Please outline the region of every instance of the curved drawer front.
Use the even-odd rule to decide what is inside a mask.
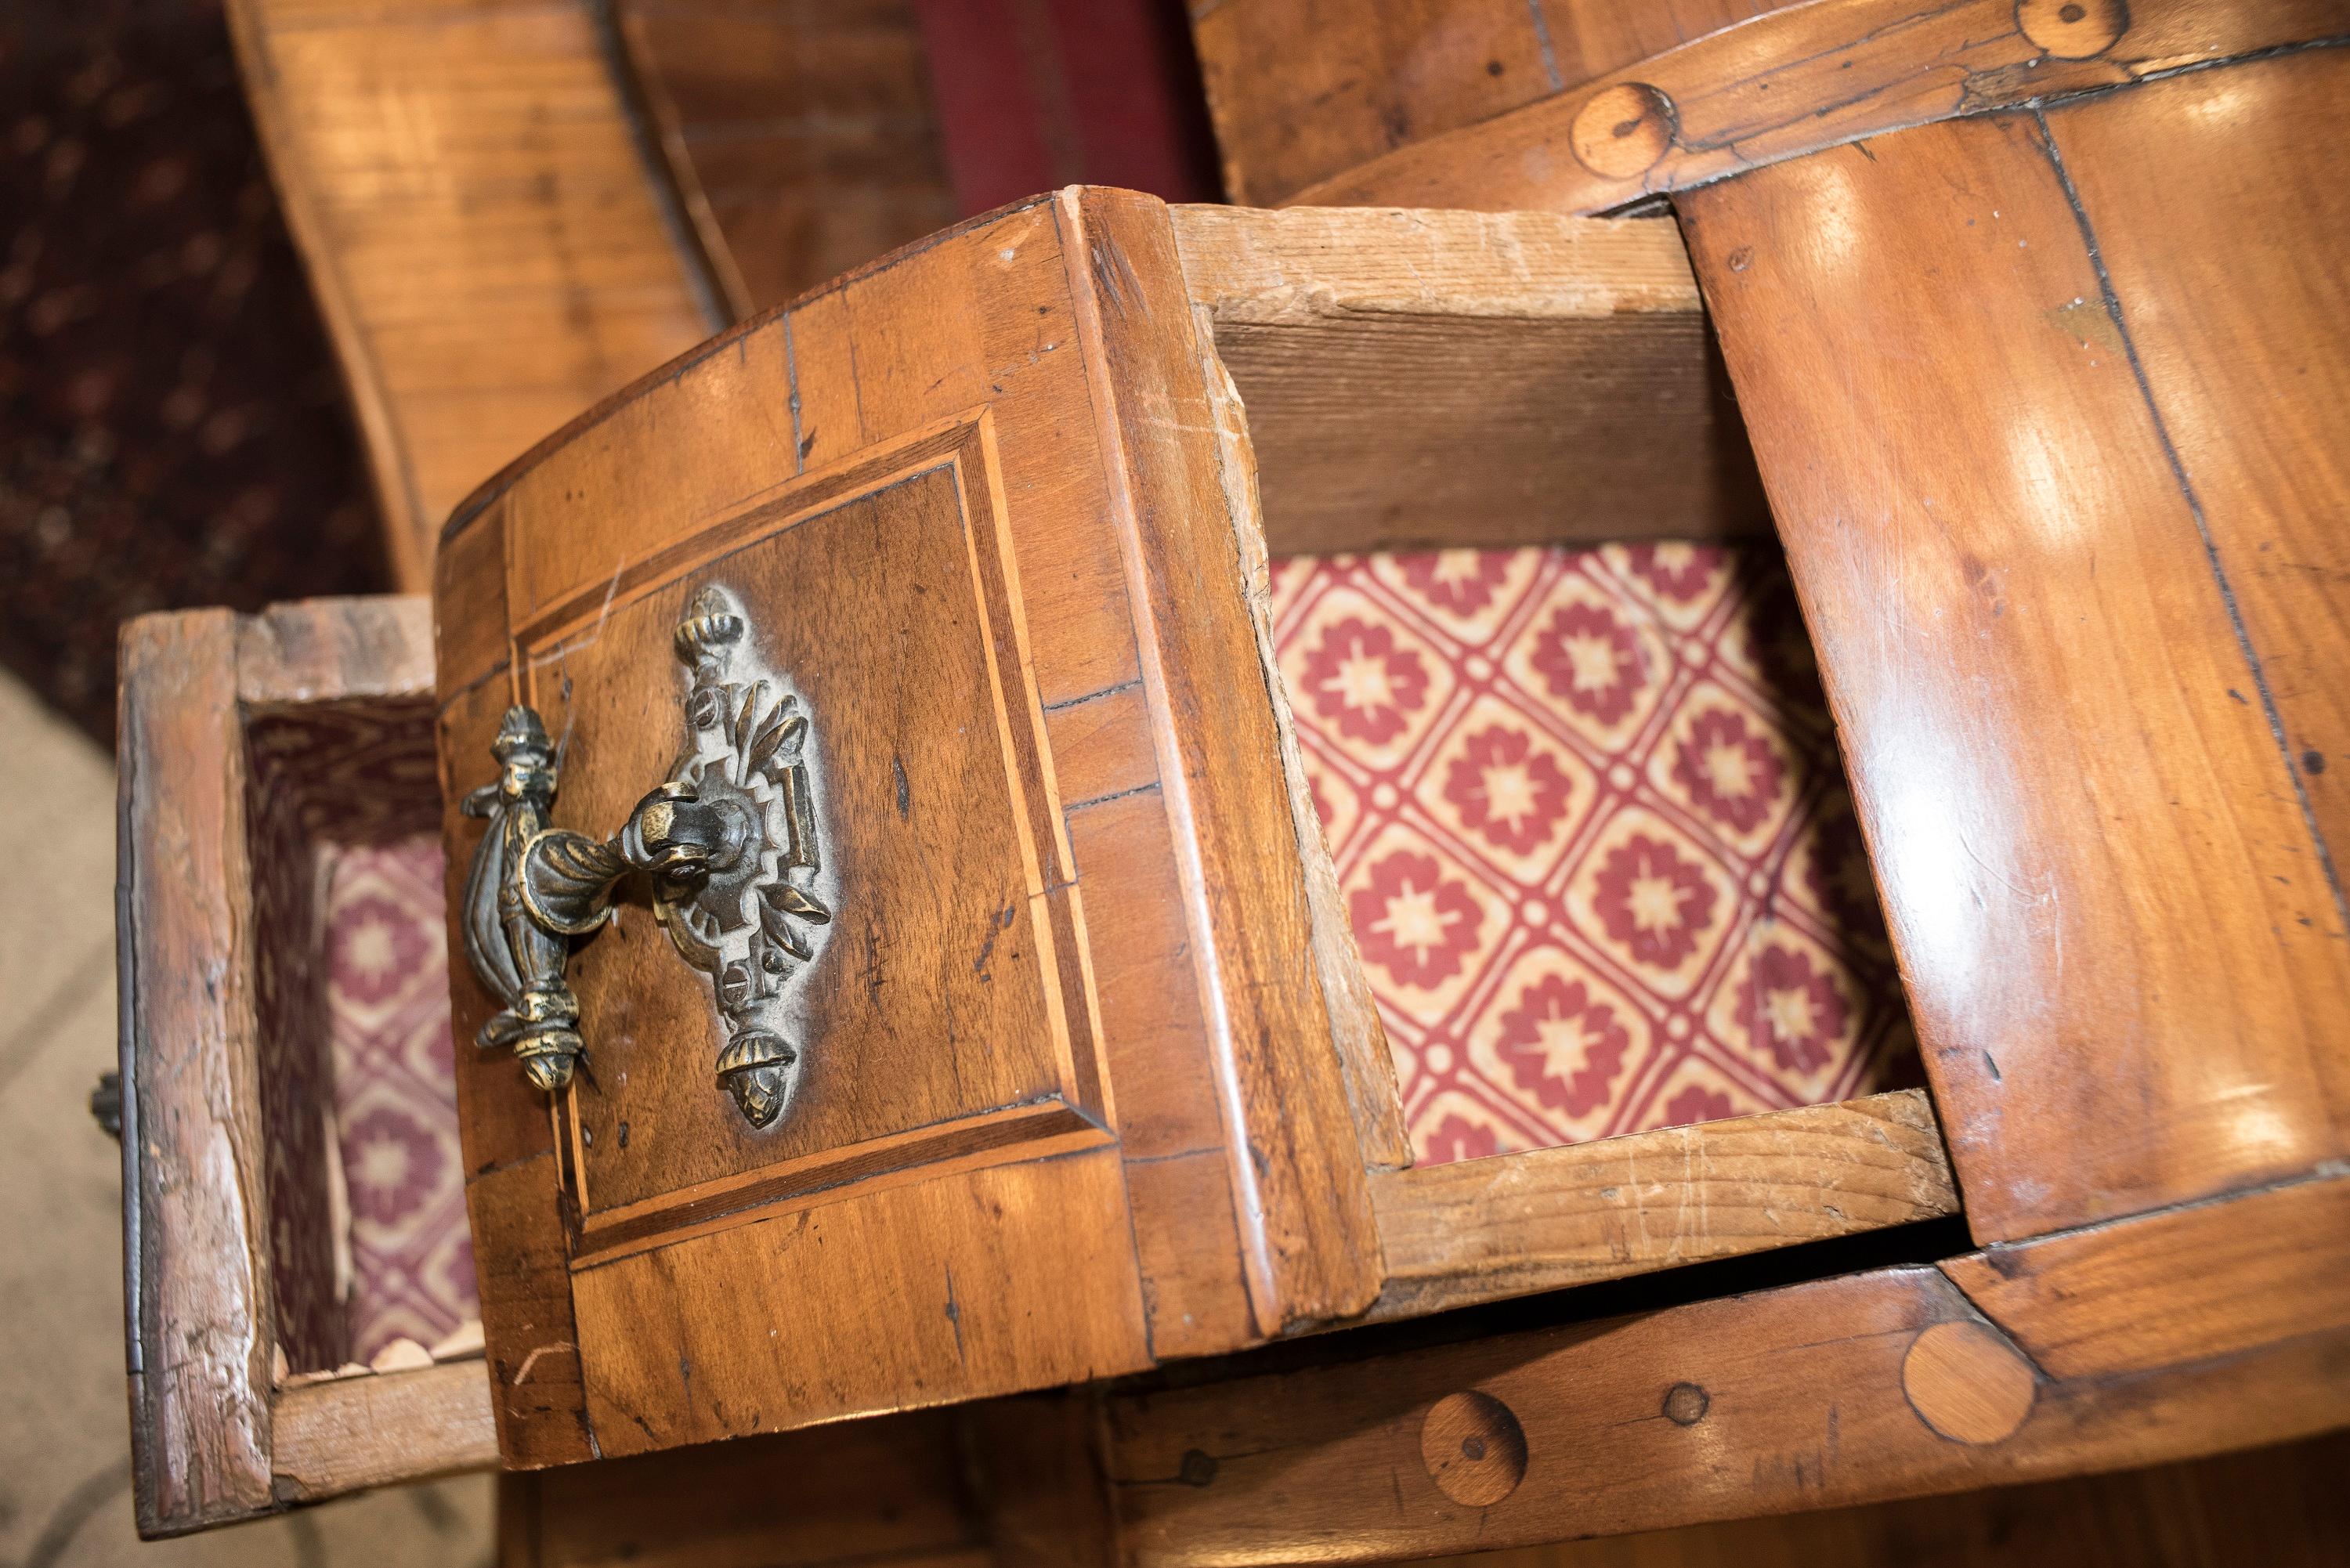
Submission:
[[[488,867],[457,912],[485,963],[455,981],[460,1039],[488,1023],[492,1044],[460,1064],[472,1205],[506,1457],[524,1465],[625,1452],[1133,1371],[1170,1355],[1219,1352],[1367,1306],[1379,1280],[1365,1178],[1319,977],[1295,806],[1241,561],[1245,502],[1227,490],[1211,390],[1164,208],[1144,199],[1072,192],[954,231],[706,348],[563,432],[461,514],[444,547],[440,598],[450,857]],[[526,1082],[510,1043],[556,1093]]]

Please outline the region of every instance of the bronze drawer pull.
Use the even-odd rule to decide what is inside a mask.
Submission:
[[[743,682],[725,679],[749,626],[722,589],[703,587],[675,630],[675,650],[694,674],[683,708],[690,738],[671,778],[641,799],[619,832],[603,841],[548,824],[557,784],[557,753],[536,711],[519,703],[507,711],[493,746],[500,777],[465,797],[463,811],[490,823],[472,862],[463,903],[463,943],[473,972],[504,1004],[478,1032],[477,1045],[512,1048],[531,1083],[550,1093],[567,1087],[585,1046],[566,972],[572,938],[591,933],[608,919],[619,883],[638,870],[650,877],[654,912],[686,961],[710,977],[731,1033],[716,1061],[717,1078],[754,1128],[773,1125],[789,1100],[801,1058],[772,1017],[785,983],[812,960],[832,909],[816,884],[822,870],[806,753],[808,724],[798,698],[766,675]]]

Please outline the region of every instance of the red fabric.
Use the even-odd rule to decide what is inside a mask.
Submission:
[[[1417,1158],[1433,1163],[1849,1096],[1911,1080],[1915,1049],[1810,656],[1783,569],[1771,556],[1671,545],[1299,559],[1275,564],[1275,638],[1309,774],[1369,981],[1389,1032]]]
[[[1071,182],[1087,182],[1138,189],[1170,201],[1213,201],[1221,189],[1184,16],[1170,0],[917,0],[948,169],[962,212],[972,215]]]

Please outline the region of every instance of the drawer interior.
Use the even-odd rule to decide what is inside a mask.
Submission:
[[[460,1172],[450,1033],[439,799],[428,700],[388,698],[279,705],[249,712],[245,727],[265,1131],[268,1147],[276,1314],[281,1383],[417,1365],[479,1354],[479,1313]]]
[[[122,649],[120,870],[126,1303],[135,1502],[142,1535],[176,1534],[375,1485],[489,1465],[497,1454],[477,1324],[469,1325],[470,1260],[462,1207],[434,1203],[455,1125],[447,1096],[447,994],[442,957],[429,607],[421,599],[359,599],[282,606],[250,619],[215,609],[145,617],[126,626]]]
[[[1387,1282],[1370,1315],[1395,1316],[1950,1212],[1956,1203],[1922,1096],[1861,1096],[1916,1080],[1915,1056],[1817,682],[1782,563],[1758,527],[1741,434],[1711,371],[1686,260],[1669,227],[1441,214],[1246,214],[1188,208],[1171,215],[1209,380],[1243,598],[1254,611],[1292,810],[1277,841],[1305,857],[1312,962],[1349,1016],[1334,1033],[1351,1075]],[[126,1049],[140,1116],[248,1103],[227,1141],[255,1179],[202,1213],[181,1214],[197,1150],[133,1147],[135,1356],[172,1370],[182,1323],[177,1279],[217,1281],[224,1251],[246,1248],[255,1328],[206,1367],[218,1390],[149,1385],[153,1524],[172,1529],[493,1457],[490,1381],[466,1355],[473,1272],[463,1204],[460,1155],[449,992],[428,609],[411,599],[160,620],[126,649],[125,811],[135,972]],[[173,1498],[171,1443],[223,1416],[242,1424],[234,1493]],[[216,857],[183,913],[170,883],[202,779],[228,777]],[[1417,421],[1302,417],[1315,366],[1337,361]],[[1681,1234],[1665,1204],[1712,1215],[1690,1245],[1626,1253],[1620,1228]],[[1566,396],[1585,399],[1564,452],[1513,459]],[[218,1014],[217,1060],[171,1042],[173,1006]],[[165,984],[204,971],[189,949],[250,982],[201,996]],[[1672,1189],[1599,1168],[1654,1159],[1685,1171]],[[1545,1193],[1530,1210],[1487,1202],[1487,1178]],[[1741,1118],[1684,1146],[1657,1128]],[[224,1074],[220,1089],[173,1077],[180,1058]]]
[[[1278,664],[1351,930],[1391,1050],[1415,1164],[1423,1166],[1854,1097],[1920,1083],[1916,1047],[1808,643],[1778,551],[1756,539],[1730,545],[1675,542],[1298,557],[1274,562],[1269,598]]]
[[[459,1165],[447,985],[442,848],[436,830],[379,841],[319,846],[328,1084],[339,1178],[331,1218],[342,1321],[337,1366],[409,1355],[402,1344],[432,1349],[479,1344],[479,1303]]]

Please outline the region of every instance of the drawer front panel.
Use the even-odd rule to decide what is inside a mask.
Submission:
[[[1016,1158],[1024,1142],[1098,1124],[1085,1086],[1099,1083],[1078,925],[1068,918],[1066,856],[1049,830],[1059,811],[1037,741],[1042,717],[1016,652],[1019,614],[989,493],[975,430],[946,450],[874,465],[842,494],[798,510],[786,499],[723,531],[743,541],[679,566],[653,566],[644,586],[536,639],[526,648],[533,702],[567,741],[562,815],[574,823],[617,824],[646,788],[668,775],[691,733],[682,708],[690,677],[671,645],[696,596],[716,586],[747,609],[741,692],[765,670],[795,696],[808,724],[804,757],[815,805],[816,889],[833,918],[795,933],[814,950],[805,963],[778,950],[778,1003],[763,1013],[801,1056],[793,1100],[772,1126],[752,1127],[713,1081],[726,1033],[708,975],[688,964],[646,903],[625,904],[616,923],[578,945],[571,967],[595,1081],[565,1096],[577,1137],[574,1181],[588,1251],[657,1234],[662,1214],[690,1224],[782,1196],[902,1174],[932,1158],[964,1158],[984,1147]],[[742,936],[728,930],[722,948],[740,954]]]
[[[1112,1376],[1170,1355],[1216,1354],[1360,1309],[1377,1293],[1378,1252],[1305,895],[1301,844],[1245,572],[1246,489],[1227,453],[1164,208],[1142,199],[1074,192],[1005,212],[894,256],[686,358],[556,438],[462,514],[442,557],[450,573],[503,572],[503,595],[442,584],[448,787],[494,824],[452,823],[452,863],[491,866],[458,914],[486,968],[456,978],[456,1016],[494,1036],[460,1067],[488,1346],[509,1462],[543,1465]],[[503,602],[503,639],[448,618]]]

